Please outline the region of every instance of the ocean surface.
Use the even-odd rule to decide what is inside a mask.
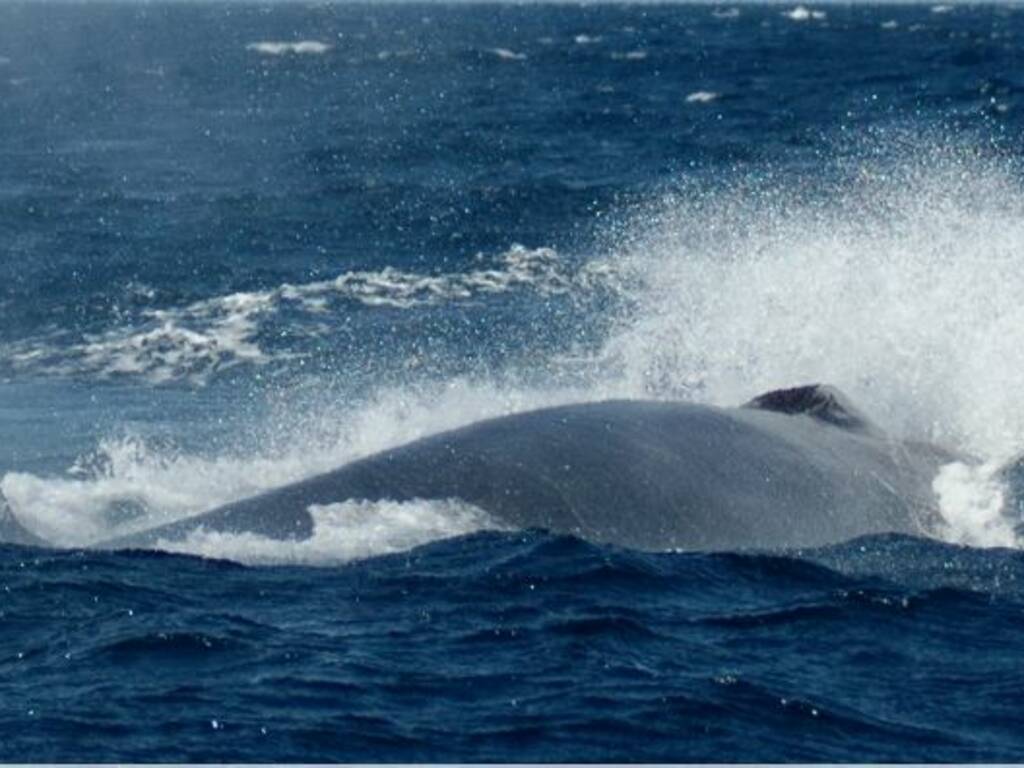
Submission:
[[[0,504],[55,549],[0,545],[0,761],[1024,761],[1024,554],[995,469],[1024,448],[1024,9],[1015,5],[575,4],[23,2],[0,1]],[[770,388],[831,382],[895,437],[933,441],[981,460],[943,470],[935,486],[945,524],[942,540],[881,535],[805,552],[641,553],[536,531],[494,531],[453,502],[352,502],[301,543],[228,535],[193,539],[172,551],[96,552],[90,544],[262,492],[429,433],[539,406],[625,397],[736,405]]]

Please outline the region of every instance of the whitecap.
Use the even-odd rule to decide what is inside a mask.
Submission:
[[[599,43],[603,38],[600,36],[594,36],[586,34],[577,34],[574,38],[574,42],[578,45],[590,45]]]
[[[820,10],[810,9],[804,6],[797,6],[791,10],[782,14],[793,21],[801,22],[811,20],[822,20],[826,18],[826,13]]]
[[[648,53],[643,50],[632,50],[634,51],[620,52],[613,52],[611,56],[613,60],[632,61],[641,61],[647,59]]]
[[[81,342],[69,344],[65,338],[51,344],[45,339],[28,340],[8,346],[3,355],[16,369],[62,375],[90,375],[102,378],[127,376],[143,378],[155,383],[185,380],[201,385],[212,375],[240,365],[260,365],[287,357],[287,351],[269,355],[257,342],[260,333],[283,309],[299,313],[295,332],[321,335],[327,329],[301,322],[331,311],[342,311],[346,303],[393,309],[406,309],[467,301],[477,297],[529,289],[541,295],[561,295],[593,286],[586,266],[573,271],[553,249],[514,245],[489,265],[463,272],[428,274],[403,271],[392,267],[346,272],[330,280],[299,284],[286,283],[270,290],[241,292],[209,298],[180,307],[143,310],[135,324],[86,335]]]
[[[503,60],[507,60],[522,61],[527,59],[527,54],[517,52],[504,48],[489,49],[488,52]]]
[[[692,104],[705,104],[717,100],[721,95],[715,92],[700,90],[687,95],[685,101]]]
[[[280,56],[288,54],[305,55],[321,55],[331,49],[330,45],[319,41],[311,40],[293,41],[295,42],[275,41],[265,41],[249,43],[245,49],[266,55]]]

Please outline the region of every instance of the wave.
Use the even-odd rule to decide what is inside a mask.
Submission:
[[[688,103],[705,104],[716,100],[719,98],[720,94],[714,92],[701,90],[688,94],[684,100]]]
[[[513,246],[495,259],[493,264],[468,271],[430,275],[393,269],[347,271],[334,279],[303,284],[283,284],[271,290],[235,293],[206,299],[178,308],[146,309],[134,324],[87,336],[83,341],[68,343],[63,337],[52,341],[33,339],[14,344],[2,355],[15,370],[53,375],[100,377],[138,377],[153,383],[187,380],[201,385],[213,375],[243,364],[258,365],[286,358],[291,352],[271,353],[259,345],[259,335],[285,311],[296,314],[290,333],[317,337],[330,331],[321,320],[353,303],[370,308],[409,309],[457,303],[518,290],[531,290],[544,297],[588,289],[598,283],[612,284],[614,278],[607,264],[596,262],[576,269],[552,249]]]
[[[504,48],[494,48],[487,51],[500,59],[516,61],[522,61],[527,59],[527,54],[517,52]]]
[[[620,52],[613,52],[611,55],[611,59],[619,61],[642,61],[648,59],[648,53],[644,50],[630,50],[632,51]]]
[[[301,55],[322,55],[331,49],[331,45],[316,40],[288,41],[265,41],[249,43],[245,49],[266,55],[279,56],[288,54]]]
[[[827,14],[823,11],[808,8],[804,6],[798,6],[787,12],[782,15],[793,21],[800,22],[811,20],[824,20]]]

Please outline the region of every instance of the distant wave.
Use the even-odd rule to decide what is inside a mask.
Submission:
[[[247,45],[245,49],[267,55],[279,56],[289,54],[321,55],[327,52],[332,46],[323,42],[311,40],[293,42],[275,41],[268,41],[254,42]]]
[[[648,57],[648,53],[643,50],[632,50],[634,51],[620,52],[613,52],[611,56],[613,60],[632,61],[637,61],[644,60]]]
[[[719,94],[714,92],[701,90],[691,93],[687,95],[686,100],[687,103],[691,103],[702,104],[709,103],[719,98]]]
[[[494,48],[487,51],[490,53],[501,59],[508,60],[522,61],[527,59],[526,54],[520,53],[504,48]]]
[[[826,18],[826,14],[824,11],[809,9],[804,6],[797,6],[791,10],[782,14],[791,20],[800,22],[810,20],[822,20]]]

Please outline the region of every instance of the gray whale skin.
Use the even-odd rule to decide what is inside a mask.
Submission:
[[[893,440],[872,424],[831,387],[814,385],[769,392],[736,409],[657,401],[610,401],[553,407],[491,419],[415,441],[347,464],[336,470],[167,525],[99,544],[104,548],[143,547],[181,539],[198,530],[256,534],[277,539],[303,540],[313,535],[314,521],[308,507],[354,500],[460,499],[481,508],[501,527],[542,529],[642,550],[722,550],[798,548],[829,544],[868,534],[889,532],[928,535],[939,519],[931,485],[939,466],[958,457],[935,446]]]

